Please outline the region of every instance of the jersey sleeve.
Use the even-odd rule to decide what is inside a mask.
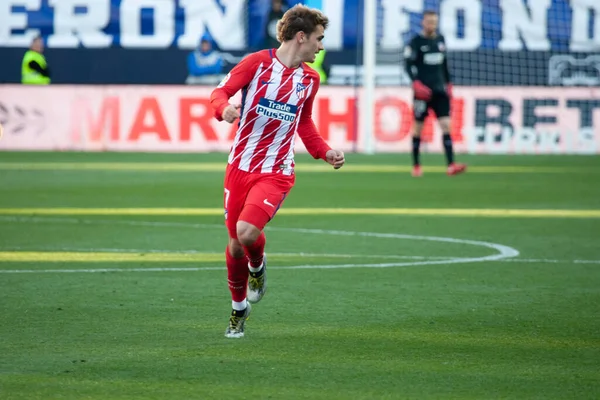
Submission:
[[[313,81],[315,86],[303,107],[298,126],[297,131],[308,152],[313,158],[326,160],[326,152],[332,149],[325,141],[318,132],[312,118],[312,112],[314,99],[319,87],[319,79],[317,76]]]
[[[229,104],[229,99],[233,96],[240,90],[248,85],[251,81],[257,69],[260,62],[260,56],[255,53],[246,57],[235,66],[223,79],[211,94],[210,101],[214,111],[215,118],[220,121],[223,119],[222,114],[224,110]]]
[[[447,53],[448,52],[444,51],[444,59],[443,63],[444,75],[446,83],[451,83],[451,75],[450,75],[448,63],[447,58]],[[444,36],[440,35],[440,40],[442,44],[443,42],[444,48],[445,49],[446,49],[446,45]]]
[[[37,62],[32,60],[33,61],[30,61],[28,65],[29,67],[30,68],[39,73],[43,76],[46,77],[50,77],[49,69],[48,67],[44,68]]]
[[[448,65],[447,58],[445,58],[443,63],[444,67],[444,71],[446,83],[451,83],[451,78]]]
[[[411,80],[415,80],[418,74],[418,70],[416,64],[419,49],[417,44],[416,35],[404,49],[405,69]]]

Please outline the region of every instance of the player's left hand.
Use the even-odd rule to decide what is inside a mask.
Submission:
[[[453,85],[450,83],[449,82],[446,86],[446,91],[449,98],[452,99],[453,97]]]
[[[344,153],[341,151],[332,149],[327,151],[326,156],[326,161],[334,167],[334,169],[338,169],[340,168],[344,165],[345,161]]]

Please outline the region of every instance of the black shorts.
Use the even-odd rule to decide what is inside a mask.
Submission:
[[[434,93],[431,99],[427,102],[422,100],[413,99],[413,111],[415,120],[420,122],[424,121],[428,113],[429,109],[433,110],[437,118],[446,117],[450,116],[450,99],[446,93]]]

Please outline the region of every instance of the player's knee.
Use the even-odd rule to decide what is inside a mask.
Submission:
[[[450,129],[450,118],[448,117],[443,117],[439,119],[439,123],[441,128],[444,133],[448,133]]]
[[[423,127],[423,122],[419,121],[415,121],[413,135],[413,137],[420,137]]]
[[[260,234],[260,229],[253,225],[249,223],[242,221],[238,221],[236,227],[236,231],[238,238],[239,242],[244,246],[249,246],[253,244],[258,238]]]
[[[240,258],[244,257],[245,254],[242,245],[239,240],[231,238],[230,237],[228,246],[228,250],[230,254],[233,258]]]

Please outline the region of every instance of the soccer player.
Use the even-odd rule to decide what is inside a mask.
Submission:
[[[450,101],[452,97],[452,86],[448,66],[444,37],[437,33],[438,19],[437,13],[433,11],[425,11],[422,20],[422,32],[414,36],[404,51],[405,67],[408,74],[413,81],[412,85],[414,93],[413,107],[415,124],[412,146],[413,165],[412,176],[417,177],[422,176],[420,161],[420,152],[421,132],[423,128],[423,123],[430,108],[434,111],[443,133],[443,144],[447,161],[447,175],[455,175],[466,171],[466,165],[454,162],[454,156],[450,131]]]
[[[314,61],[316,54],[324,48],[322,42],[329,19],[319,11],[302,5],[296,5],[287,11],[277,25],[280,48],[266,49],[246,56],[223,80],[210,96],[216,119],[232,123],[239,118],[239,125],[229,156],[224,183],[225,223],[230,237],[225,254],[229,287],[232,297],[232,310],[225,336],[231,338],[243,338],[245,323],[251,311],[251,304],[260,301],[266,290],[266,267],[264,227],[273,217],[294,185],[294,135],[298,133],[309,153],[316,159],[322,159],[338,170],[345,162],[343,152],[331,149],[318,133],[312,119],[313,102],[319,86],[319,75],[304,63]],[[229,98],[242,89],[242,104],[229,104]]]

